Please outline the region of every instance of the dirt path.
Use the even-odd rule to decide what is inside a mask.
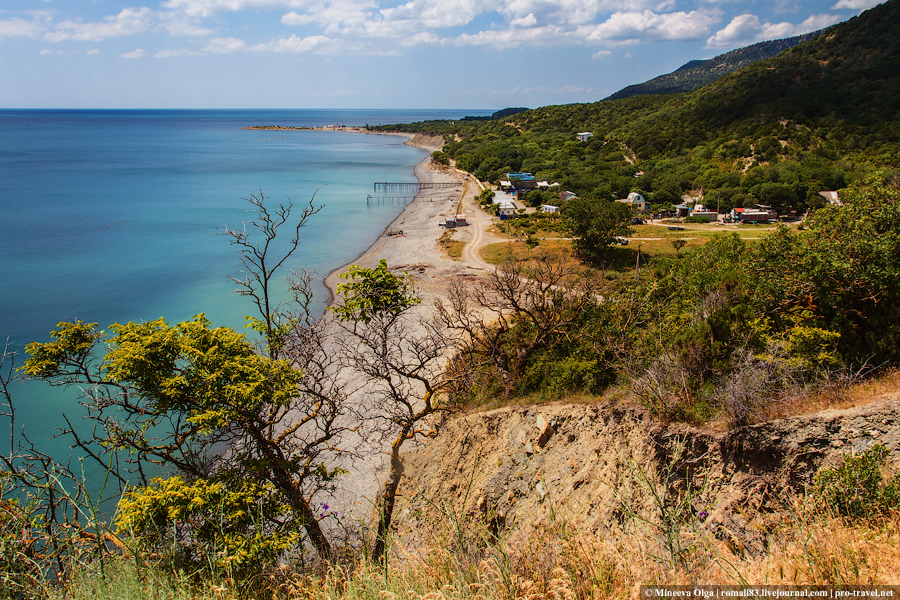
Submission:
[[[494,268],[482,259],[481,251],[488,242],[487,230],[491,227],[492,218],[480,208],[477,198],[483,189],[477,181],[470,177],[466,183],[467,185],[462,202],[463,209],[468,221],[469,237],[462,251],[462,260],[469,268],[479,270],[489,270]]]

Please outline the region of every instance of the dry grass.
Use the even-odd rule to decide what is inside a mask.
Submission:
[[[702,527],[684,533],[695,537],[691,554],[677,566],[660,559],[659,541],[648,529],[632,522],[604,533],[590,531],[578,518],[560,516],[561,508],[545,511],[504,539],[494,539],[478,522],[457,523],[433,534],[428,547],[416,550],[395,546],[393,559],[384,569],[360,562],[351,568],[332,569],[319,576],[292,576],[280,586],[281,597],[295,599],[370,600],[591,600],[603,598],[635,598],[641,585],[745,584],[852,585],[895,584],[900,580],[900,512],[880,523],[849,523],[818,511],[812,504],[799,498],[781,527],[772,533],[768,554],[753,557],[737,555]]]
[[[481,251],[483,259],[490,264],[498,265],[511,256],[514,260],[523,260],[540,254],[547,253],[554,255],[561,253],[569,253],[571,249],[571,240],[539,240],[539,245],[533,249],[528,249],[521,239],[513,240],[486,245]]]
[[[889,370],[878,376],[866,379],[845,375],[835,375],[808,392],[795,395],[781,403],[771,406],[759,416],[761,421],[809,414],[832,409],[846,409],[865,406],[881,400],[900,397],[900,369]]]
[[[454,259],[460,259],[462,256],[463,248],[466,242],[459,240],[454,240],[454,230],[446,230],[438,241],[440,247],[447,257]]]

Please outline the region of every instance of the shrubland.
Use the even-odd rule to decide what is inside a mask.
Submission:
[[[845,205],[821,208],[806,221],[802,230],[783,226],[751,243],[734,234],[717,234],[678,257],[655,257],[643,268],[644,277],[632,277],[627,264],[624,272],[582,267],[578,277],[595,281],[589,289],[538,275],[536,265],[553,263],[562,266],[573,259],[554,258],[539,247],[502,268],[505,273],[518,273],[527,268],[532,275],[511,275],[512,281],[539,280],[556,293],[551,304],[556,311],[572,310],[578,315],[561,327],[537,324],[530,311],[519,313],[498,301],[490,305],[512,317],[490,333],[473,334],[472,339],[500,346],[490,356],[522,356],[511,379],[503,366],[485,365],[480,370],[485,384],[472,392],[471,401],[479,404],[500,392],[512,396],[552,397],[562,391],[597,393],[613,385],[626,386],[659,417],[704,422],[717,417],[738,425],[766,415],[767,407],[814,388],[817,383],[898,363],[894,314],[898,308],[899,273],[893,258],[900,249],[900,189],[896,180],[875,176],[847,190]],[[526,355],[516,349],[538,334],[546,336],[546,342]],[[493,282],[493,294],[511,295],[500,282]]]
[[[174,326],[160,321],[112,326],[107,333],[85,323],[62,324],[51,343],[31,345],[24,369],[34,377],[80,385],[98,427],[78,445],[107,464],[111,479],[125,487],[111,527],[74,477],[26,445],[12,449],[3,476],[2,557],[7,597],[108,596],[364,598],[372,597],[529,598],[629,596],[636,584],[659,582],[885,582],[881,565],[898,565],[892,532],[897,513],[897,479],[883,475],[885,450],[872,450],[818,476],[808,494],[791,497],[766,559],[744,556],[698,525],[692,502],[674,511],[665,477],[646,470],[635,482],[659,493],[659,520],[638,512],[620,533],[599,535],[561,506],[507,533],[473,514],[454,512],[454,498],[445,499],[443,524],[431,530],[427,545],[406,546],[391,534],[397,494],[402,496],[400,448],[405,441],[436,434],[439,413],[495,402],[537,402],[579,394],[587,398],[606,392],[638,403],[656,419],[743,426],[832,385],[850,386],[859,373],[896,365],[897,308],[900,183],[879,175],[848,189],[844,205],[821,208],[798,230],[783,228],[751,244],[734,235],[718,235],[676,257],[661,257],[644,266],[642,277],[610,277],[572,256],[533,253],[507,262],[481,284],[456,287],[435,320],[421,321],[410,312],[419,303],[412,280],[387,268],[350,270],[336,313],[348,337],[338,353],[323,344],[318,322],[282,309],[257,323],[259,347],[227,328],[213,328],[202,317]],[[316,496],[341,474],[329,456],[346,394],[328,369],[339,364],[356,368],[375,383],[379,419],[397,454],[378,503],[380,517],[355,540],[334,539],[321,525],[332,517]],[[153,463],[170,470],[161,477],[140,479]],[[126,472],[114,467],[131,464],[140,478],[126,487]]]
[[[900,82],[897,45],[900,7],[896,2],[886,2],[776,56],[748,66],[689,93],[635,96],[611,101],[543,107],[488,121],[458,121],[394,126],[396,130],[416,131],[422,128],[445,137],[444,153],[456,161],[456,166],[494,184],[511,171],[533,172],[537,180],[560,183],[560,189],[594,201],[624,198],[632,191],[643,193],[656,211],[681,202],[685,193],[702,194],[704,205],[725,213],[736,207],[771,206],[781,215],[801,215],[826,203],[818,192],[839,190],[879,170],[890,173],[900,167],[898,105]],[[577,141],[574,134],[590,130],[595,136],[586,142]]]
[[[896,477],[884,474],[886,452],[876,447],[818,475],[807,494],[790,497],[765,557],[745,557],[699,526],[692,505],[665,481],[666,465],[635,480],[659,506],[653,517],[623,514],[621,535],[600,536],[563,510],[533,516],[533,522],[511,534],[453,509],[451,498],[425,545],[407,546],[392,537],[394,502],[402,494],[400,448],[405,442],[435,435],[444,415],[457,409],[605,394],[639,403],[653,419],[742,428],[790,405],[897,365],[900,298],[900,184],[893,172],[898,166],[896,31],[900,4],[893,0],[808,42],[689,94],[535,109],[487,121],[417,123],[416,130],[445,136],[443,158],[489,182],[507,171],[529,171],[579,195],[557,221],[523,223],[522,232],[563,230],[576,237],[577,256],[539,246],[508,261],[477,285],[456,287],[433,320],[417,319],[414,282],[384,266],[352,270],[334,315],[346,335],[344,346],[329,345],[320,322],[309,317],[309,276],[300,272],[289,280],[297,304],[278,308],[269,302],[269,285],[283,261],[266,259],[277,229],[288,224],[289,209],[270,212],[258,199],[260,241],[225,230],[239,249],[250,276],[237,282],[258,308],[256,343],[228,328],[215,328],[201,316],[184,323],[60,324],[49,343],[30,345],[23,373],[56,385],[79,386],[93,428],[89,434],[67,431],[86,460],[98,461],[120,498],[111,523],[76,474],[13,433],[0,477],[0,596],[9,597],[559,598],[626,597],[642,582],[878,583],[900,569]],[[698,189],[723,212],[735,206],[770,205],[782,213],[811,213],[801,229],[781,228],[753,243],[727,233],[649,260],[632,278],[607,245],[631,220],[613,200],[639,190],[657,207],[678,203],[686,191]],[[336,439],[366,415],[348,406],[346,383],[334,373],[352,367],[375,386],[371,412],[392,447],[391,471],[379,497],[372,527],[353,540],[335,538],[321,494],[340,476]],[[5,413],[15,420],[9,382],[17,376],[10,352],[1,361]],[[823,205],[822,189],[840,189],[843,205]],[[311,205],[291,234],[293,249]],[[596,136],[585,143],[573,137],[586,129]]]

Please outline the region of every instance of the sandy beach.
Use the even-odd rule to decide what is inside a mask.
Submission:
[[[452,168],[441,168],[432,164],[428,156],[415,167],[415,175],[420,183],[459,183],[458,187],[422,190],[386,228],[375,242],[355,260],[328,274],[324,283],[333,294],[340,280],[339,275],[353,264],[369,268],[375,267],[383,258],[392,269],[407,270],[414,276],[425,303],[444,296],[449,284],[455,277],[476,275],[490,266],[480,258],[480,247],[500,240],[487,234],[492,218],[477,205],[476,198],[483,189],[478,181]],[[466,242],[461,260],[447,257],[440,248],[438,241],[446,231],[442,225],[447,218],[464,213],[469,224],[454,231],[454,239]],[[428,145],[434,138],[405,136],[411,139],[407,143],[431,151],[437,150],[440,146]]]
[[[433,165],[429,155],[415,167],[415,174],[420,183],[455,183],[459,185],[440,189],[423,189],[385,229],[375,242],[356,259],[329,274],[324,282],[334,297],[336,286],[342,281],[339,276],[353,264],[372,269],[384,258],[391,269],[410,272],[423,303],[414,309],[426,315],[434,309],[435,301],[446,297],[452,280],[462,277],[474,278],[492,267],[480,258],[480,249],[485,245],[499,240],[488,233],[493,218],[478,207],[476,198],[482,190],[481,184],[467,174],[448,167]],[[333,524],[333,533],[355,523],[369,522],[382,483],[386,475],[390,441],[382,439],[372,430],[363,427],[358,433],[341,440],[339,447],[360,451],[363,456],[351,461],[342,461],[337,465],[348,472],[339,479],[337,492],[325,499],[344,526]],[[440,249],[439,240],[446,231],[443,224],[447,218],[465,214],[469,225],[452,230],[454,239],[465,242],[461,260],[450,258]],[[356,390],[349,399],[358,411],[368,405],[364,379],[358,374],[345,371],[338,376]],[[435,138],[405,135],[410,139],[407,143],[431,151],[438,150]],[[332,336],[348,335],[333,321],[328,323]],[[410,451],[416,444],[410,440],[403,448]]]

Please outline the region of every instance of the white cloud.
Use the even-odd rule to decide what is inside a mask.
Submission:
[[[577,41],[570,32],[566,32],[562,28],[555,26],[546,26],[523,29],[512,29],[492,31],[482,31],[472,35],[464,33],[453,40],[458,45],[467,45],[490,46],[501,49],[524,46],[535,47],[543,47],[566,44]]]
[[[660,14],[648,10],[640,12],[618,12],[613,14],[605,22],[598,25],[581,27],[581,30],[587,40],[593,42],[609,42],[630,43],[638,41],[683,40],[697,40],[709,35],[711,25],[719,20],[718,14],[698,11]]]
[[[154,58],[167,58],[181,56],[202,56],[204,53],[187,49],[176,49],[174,50],[163,50],[158,52],[154,54]]]
[[[595,60],[609,56],[613,53],[612,52],[608,50],[602,50],[592,55],[592,60]]]
[[[600,15],[618,11],[629,12],[638,12],[646,10],[661,12],[674,9],[676,0],[501,0],[501,6],[495,9],[510,20],[523,17],[529,14],[534,14],[539,21],[560,24],[568,24],[574,26],[590,23]]]
[[[518,18],[511,21],[510,25],[514,27],[532,27],[537,24],[537,20],[534,13],[529,13],[527,16]]]
[[[728,25],[707,39],[706,48],[712,48],[741,47],[758,42],[786,38],[812,32],[829,26],[841,20],[839,16],[824,14],[811,16],[796,26],[788,22],[774,23],[762,23],[757,16],[752,14],[744,14],[734,17]]]
[[[130,52],[125,53],[120,55],[120,58],[129,59],[137,59],[142,57],[145,55],[145,51],[139,48]]]
[[[314,15],[306,14],[301,15],[294,11],[292,11],[282,16],[281,23],[291,26],[296,26],[305,25],[315,21],[316,19]]]
[[[302,9],[314,3],[309,0],[166,0],[160,4],[164,8],[172,9],[194,17],[206,17],[229,12],[268,10]]]
[[[398,21],[417,24],[417,28],[434,28],[460,26],[468,24],[477,16],[490,9],[491,0],[411,0],[405,4],[392,8],[381,9],[380,13],[385,21]]]
[[[843,9],[864,10],[875,7],[883,2],[885,0],[840,0],[831,8],[835,10]]]
[[[283,38],[266,43],[250,47],[249,50],[261,52],[289,53],[296,54],[319,53],[325,53],[335,49],[343,43],[341,40],[335,40],[326,36],[311,36],[302,38],[293,35],[288,38]]]
[[[442,38],[433,32],[427,31],[429,32],[422,32],[405,38],[400,41],[401,45],[406,46],[431,45],[443,45],[447,42],[446,38]]]
[[[66,40],[89,41],[99,41],[111,37],[129,36],[148,30],[154,17],[153,11],[146,7],[136,8],[127,8],[121,11],[118,15],[105,17],[102,21],[94,23],[85,23],[74,21],[62,21],[55,26],[57,30],[46,34],[43,38],[50,42],[58,42]]]
[[[247,45],[244,41],[233,37],[226,38],[217,38],[210,40],[209,44],[203,48],[203,52],[208,52],[220,54],[226,54],[240,51],[245,49]]]
[[[89,50],[85,53],[88,55],[98,55],[102,52],[99,49],[95,48],[90,50]]]
[[[172,37],[187,37],[192,38],[207,37],[214,34],[214,30],[201,26],[198,19],[190,17],[182,13],[170,12],[164,12],[159,14],[160,20],[163,27]]]
[[[36,20],[29,21],[17,18],[7,20],[0,20],[0,40],[16,37],[37,38],[42,34],[45,28],[44,25]]]

